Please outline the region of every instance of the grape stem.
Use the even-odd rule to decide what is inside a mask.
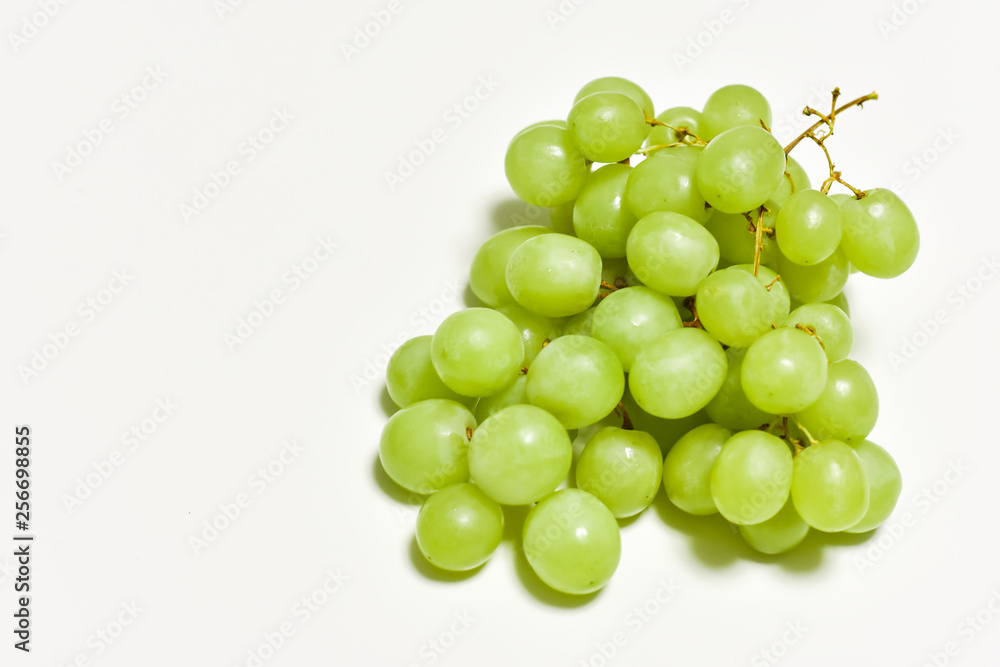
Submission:
[[[755,228],[755,245],[753,265],[753,275],[757,278],[762,250],[764,229],[763,220],[764,213],[769,210],[763,205],[758,208],[758,216]]]
[[[855,106],[862,107],[865,102],[878,99],[878,93],[873,91],[873,92],[860,97],[845,104],[838,108],[832,108],[830,115],[823,115],[808,107],[803,110],[803,115],[811,115],[815,114],[820,116],[820,120],[813,125],[793,140],[783,149],[786,156],[791,152],[790,151],[811,133],[825,124],[832,125],[834,119],[836,115],[841,113],[847,109]],[[839,88],[835,88],[833,92],[833,105],[840,94]]]
[[[800,323],[795,324],[795,328],[800,330],[808,334],[816,339],[825,351],[825,345],[820,337],[817,333],[815,327],[811,325],[807,325]]]
[[[818,442],[804,426],[800,423],[798,419],[793,416],[792,418],[795,422],[796,426],[799,428],[809,441],[809,446],[819,444]]]
[[[693,318],[690,322],[683,322],[683,327],[694,327],[703,329],[703,327],[698,316],[696,306],[696,300],[694,296],[692,296],[685,298],[683,305],[691,311]]]
[[[473,428],[469,427],[466,428],[466,433],[467,439],[471,440],[473,436],[474,430]]]
[[[634,427],[628,414],[622,402],[618,402],[614,412],[622,418],[622,429],[627,430],[634,430]]]
[[[682,127],[675,127],[657,119],[646,116],[644,121],[651,126],[662,126],[674,131],[681,143],[672,145],[705,145],[708,143],[686,128]],[[694,138],[695,142],[684,142],[685,137],[690,137]],[[671,145],[658,146],[661,147],[667,147]]]

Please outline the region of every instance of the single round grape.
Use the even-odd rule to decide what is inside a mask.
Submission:
[[[823,343],[828,361],[832,363],[846,358],[853,347],[854,339],[853,328],[849,317],[838,307],[824,302],[801,305],[789,314],[784,325],[792,329],[798,324],[814,327],[818,337]]]
[[[828,366],[826,356],[818,341],[807,333],[800,330],[782,327],[763,334],[748,349],[743,360],[741,378],[743,389],[750,402],[765,412],[776,414],[787,414],[799,412],[818,399],[826,384]]]
[[[446,486],[466,481],[469,477],[468,454],[468,431],[476,426],[475,418],[467,408],[456,402],[443,399],[429,399],[402,409],[391,416],[383,429],[380,440],[379,455],[382,466],[390,478],[405,489],[420,494],[431,494]]]
[[[883,188],[865,191],[866,196],[860,200],[850,199],[843,202],[841,206],[844,217],[842,246],[850,263],[864,273],[879,278],[891,278],[902,274],[913,264],[919,249],[919,232],[913,214],[897,195]]]
[[[742,348],[728,348],[726,352],[728,363],[726,378],[717,394],[705,407],[705,411],[712,421],[729,429],[736,431],[755,429],[771,421],[775,416],[762,410],[750,402],[743,391],[741,377],[743,360],[746,350]]]
[[[505,158],[505,173],[512,190],[521,199],[536,206],[554,206],[574,200],[583,186],[589,171],[586,159],[573,139],[569,130],[552,125],[542,125],[523,131],[514,137],[509,146]]]
[[[513,405],[497,411],[476,428],[468,447],[469,476],[489,497],[500,503],[510,505],[523,505],[535,502],[552,492],[567,477],[572,459],[572,445],[568,434],[556,418],[544,410],[531,405]]]
[[[574,100],[574,105],[585,97],[594,93],[603,92],[612,92],[624,94],[633,100],[641,109],[646,117],[652,117],[654,113],[654,107],[651,98],[640,86],[629,80],[619,77],[609,76],[593,80],[584,85],[577,94]]]
[[[591,494],[578,489],[566,488],[549,495],[531,509],[525,519],[522,536],[523,548],[528,563],[540,579],[551,588],[564,593],[581,595],[600,590],[614,574],[620,560],[621,542],[619,527],[615,518],[607,507]]]
[[[521,244],[511,256],[506,271],[506,280],[511,293],[519,304],[532,312],[549,317],[561,317],[580,313],[592,305],[599,291],[602,265],[600,256],[596,250],[587,243],[574,237],[558,234],[547,234],[530,239]]]
[[[688,296],[694,293],[699,282],[718,266],[719,246],[710,233],[701,225],[690,218],[674,212],[655,212],[645,216],[637,222],[629,236],[626,249],[628,262],[637,276],[645,285],[670,296]]]
[[[769,519],[757,524],[739,526],[739,532],[746,542],[754,549],[764,554],[773,555],[787,552],[801,543],[808,533],[810,527],[798,514],[790,497],[780,511]]]
[[[696,294],[696,310],[703,327],[720,342],[728,346],[741,347],[748,346],[762,334],[770,329],[773,321],[768,291],[752,274],[732,267],[715,271],[700,282]]]
[[[837,248],[829,257],[818,263],[806,266],[792,262],[779,253],[777,261],[777,271],[781,276],[792,298],[802,303],[822,302],[832,298],[842,291],[849,277],[850,271],[846,254],[842,248]]]
[[[895,507],[902,488],[901,474],[897,465],[889,453],[881,447],[871,441],[863,439],[846,443],[858,454],[864,469],[869,489],[869,507],[863,518],[856,524],[844,530],[850,533],[861,533],[870,531],[882,524],[891,514]]]
[[[499,545],[503,535],[504,516],[501,507],[472,483],[460,483],[442,489],[428,498],[423,505],[416,520],[416,538],[419,549],[430,563],[440,568],[451,571],[464,571],[478,567],[487,561]]]
[[[559,233],[573,236],[575,233],[573,226],[573,211],[575,207],[575,199],[567,202],[550,208],[550,221],[553,231]]]
[[[722,447],[711,471],[711,494],[717,508],[724,518],[738,525],[756,524],[766,520],[778,513],[787,500],[792,480],[793,458],[788,445],[776,436],[763,431],[753,430],[736,433]]]
[[[768,306],[764,314],[769,327],[773,325],[778,327],[786,321],[790,310],[790,294],[776,272],[768,267],[761,265],[758,269],[756,279],[765,289],[768,295]],[[730,267],[753,275],[753,264],[738,264]]]
[[[741,126],[723,132],[710,141],[703,151],[698,163],[697,174],[698,188],[708,204],[725,213],[738,213],[750,211],[765,203],[781,182],[785,168],[785,155],[782,147],[771,133],[759,127]]]
[[[716,460],[723,446],[734,433],[729,429],[714,423],[707,423],[692,429],[678,439],[668,452],[663,463],[663,485],[670,501],[681,510],[694,515],[709,515],[718,512],[711,491],[711,473]]]
[[[660,486],[663,460],[660,448],[653,436],[645,432],[614,427],[604,427],[597,431],[586,444],[577,461],[575,477],[577,487],[593,495],[608,507],[616,518],[631,517],[648,507],[656,495]]]
[[[526,397],[530,403],[546,410],[556,417],[568,430],[595,423],[610,413],[621,399],[624,389],[624,374],[620,363],[612,350],[605,344],[591,337],[576,335],[565,335],[551,342],[539,353],[527,374]]]
[[[875,426],[879,409],[878,395],[872,378],[862,365],[853,360],[845,359],[829,365],[826,384],[818,399],[796,415],[799,422],[818,440],[845,440],[849,438],[865,438]]]
[[[506,267],[513,252],[526,240],[553,231],[543,226],[524,226],[505,229],[490,237],[479,249],[474,256],[470,271],[470,289],[486,306],[497,307],[514,301],[506,282]]]
[[[857,524],[866,514],[869,504],[869,486],[861,459],[853,449],[841,441],[830,440],[807,447],[795,457],[791,493],[796,511],[812,527],[825,532],[836,532],[845,530]]]
[[[705,331],[695,328],[682,328],[667,333],[662,339],[645,347],[635,358],[629,377],[629,388],[634,399],[646,412],[662,418],[677,419],[690,415],[705,407],[718,391],[726,377],[727,363],[726,356],[719,342]]]
[[[526,385],[526,375],[518,374],[510,384],[500,391],[490,396],[479,399],[475,407],[476,422],[481,423],[500,410],[509,406],[528,403],[525,395]]]
[[[769,198],[780,205],[783,205],[792,194],[810,188],[811,184],[807,174],[798,162],[793,159],[790,155],[786,157],[787,162],[785,172],[781,184]]]
[[[531,312],[516,304],[506,304],[495,309],[510,320],[517,328],[521,335],[524,348],[524,355],[523,364],[529,366],[544,346],[559,335],[559,329],[551,318],[542,316]]]
[[[468,396],[487,396],[502,390],[512,379],[524,361],[524,347],[519,330],[508,318],[496,311],[485,308],[469,308],[450,315],[439,326],[432,339],[431,356],[434,367],[446,386],[459,393]]]
[[[538,121],[527,126],[519,131],[512,137],[511,141],[525,132],[534,128],[544,126],[554,126],[561,129],[566,129],[567,125],[565,120],[561,119],[552,119],[550,120]]]
[[[716,240],[719,246],[721,259],[731,264],[753,264],[755,251],[755,233],[750,230],[750,223],[743,214],[730,214],[714,211],[705,226]],[[778,254],[777,244],[765,233],[762,237],[762,247],[760,259],[761,265],[775,265]],[[777,204],[770,200],[764,204],[769,210],[763,217],[763,225],[767,228],[771,228],[775,217],[780,209]],[[753,224],[757,223],[757,215],[755,211],[752,216]]]
[[[633,168],[623,164],[607,164],[590,175],[575,203],[573,215],[573,223],[575,235],[593,246],[603,258],[619,258],[625,256],[626,240],[637,219],[625,202],[626,184],[629,180]]]
[[[690,107],[673,107],[656,116],[656,120],[666,124],[653,126],[646,141],[647,147],[666,145],[682,142],[693,142],[698,134],[702,116],[700,112]],[[688,131],[683,136],[679,136],[675,128]]]
[[[710,421],[704,410],[700,410],[691,415],[676,419],[665,419],[649,414],[636,403],[627,387],[622,400],[622,405],[626,410],[635,429],[650,433],[660,446],[662,452],[666,453],[682,436],[693,429]]]
[[[584,156],[593,162],[614,163],[628,158],[641,146],[649,131],[642,109],[629,96],[615,92],[597,92],[583,97],[573,105],[568,117],[568,128]]]
[[[660,339],[667,332],[681,328],[682,322],[672,299],[646,287],[629,287],[614,291],[604,298],[596,308],[592,323],[592,336],[608,345],[618,358],[625,372],[629,372],[636,355],[647,345]]]
[[[764,96],[753,87],[735,84],[725,86],[713,92],[704,105],[701,125],[703,132],[701,138],[707,141],[730,129],[742,126],[751,126],[760,130],[762,122],[770,128],[772,115],[770,105]]]
[[[590,336],[592,333],[592,324],[593,318],[596,312],[596,307],[592,307],[571,317],[564,323],[561,335],[579,335]]]
[[[391,399],[400,407],[405,407],[427,399],[438,398],[452,400],[469,406],[474,399],[458,394],[447,387],[441,380],[433,366],[431,358],[431,344],[432,336],[426,335],[413,338],[403,343],[393,354],[389,360],[386,370],[386,386]]]
[[[843,290],[840,293],[832,298],[823,302],[828,304],[833,305],[839,308],[850,318],[850,309],[846,294]]]
[[[686,216],[702,224],[708,220],[712,211],[706,204],[697,187],[695,177],[696,163],[670,154],[657,154],[648,158],[631,170],[624,193],[627,206],[635,216],[640,218],[655,211],[672,211]]]
[[[826,195],[816,190],[806,189],[797,192],[789,197],[778,214],[774,224],[776,242],[781,252],[789,261],[803,265],[815,264],[829,257],[838,247],[841,241],[843,216],[839,206]]]

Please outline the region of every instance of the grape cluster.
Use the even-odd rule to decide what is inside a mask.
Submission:
[[[614,573],[621,555],[618,521],[648,508],[662,486],[672,504],[693,515],[722,514],[756,550],[772,555],[795,548],[810,530],[863,533],[878,527],[893,510],[901,488],[900,471],[887,451],[866,439],[877,421],[878,397],[871,376],[849,355],[854,337],[843,288],[853,270],[881,278],[896,277],[912,265],[920,243],[913,215],[889,189],[857,190],[836,170],[825,145],[839,113],[877,97],[870,94],[837,108],[837,89],[828,113],[804,109],[819,120],[786,148],[768,130],[772,114],[767,100],[750,86],[730,85],[713,92],[701,110],[673,107],[655,117],[651,99],[639,86],[622,78],[590,81],[579,93],[566,119],[536,123],[513,136],[504,164],[511,188],[525,203],[550,209],[552,226],[511,227],[488,238],[471,261],[470,288],[483,305],[451,314],[432,335],[413,338],[394,352],[387,369],[387,391],[399,408],[381,433],[380,460],[390,478],[413,493],[427,495],[416,523],[416,543],[429,562],[448,570],[473,570],[488,559],[503,538],[504,506],[528,506],[521,541],[527,561],[541,580],[556,590],[580,595],[600,589]],[[788,152],[805,139],[817,144],[828,158],[829,175],[818,190]],[[558,489],[571,473],[575,487]],[[849,192],[828,194],[836,183]]]

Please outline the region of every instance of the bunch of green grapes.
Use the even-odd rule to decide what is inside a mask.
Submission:
[[[427,561],[445,570],[472,570],[486,563],[503,538],[505,506],[528,506],[519,545],[539,579],[560,592],[583,595],[603,588],[618,567],[621,545],[618,521],[644,511],[662,488],[673,505],[694,515],[720,514],[735,526],[751,547],[771,555],[797,546],[809,531],[870,532],[891,516],[901,489],[900,471],[887,451],[868,439],[878,416],[878,395],[868,371],[848,356],[855,340],[843,288],[854,269],[879,278],[897,277],[914,263],[920,240],[910,209],[888,189],[854,189],[833,166],[818,190],[788,153],[806,138],[824,149],[839,112],[877,98],[873,93],[837,108],[837,89],[829,113],[806,109],[818,122],[785,148],[770,134],[771,106],[757,90],[740,84],[723,87],[710,96],[701,111],[677,105],[657,115],[646,91],[628,80],[609,76],[581,88],[565,120],[542,121],[517,132],[506,151],[505,172],[515,194],[530,205],[550,207],[552,225],[508,228],[486,240],[471,261],[470,288],[482,304],[447,316],[433,335],[413,338],[394,352],[387,369],[387,391],[399,408],[383,429],[379,453],[385,472],[402,487],[426,498],[416,521],[416,541]],[[576,436],[587,441],[577,456],[572,443]],[[837,183],[850,193],[828,194]]]

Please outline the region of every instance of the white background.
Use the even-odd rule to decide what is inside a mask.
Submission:
[[[0,556],[1,665],[252,665],[266,634],[294,629],[265,665],[601,665],[617,632],[619,643],[607,664],[762,665],[771,646],[786,665],[905,664],[993,665],[1000,646],[1000,616],[987,610],[977,631],[966,622],[990,603],[1000,612],[1000,553],[995,506],[1000,453],[995,438],[998,300],[995,260],[1000,242],[996,212],[997,6],[987,3],[907,2],[908,15],[884,2],[568,2],[469,3],[401,1],[387,26],[349,57],[342,50],[387,2],[246,1],[223,12],[211,0],[68,2],[32,34],[38,0],[8,0],[1,13],[0,246],[0,412],[5,443],[0,461],[0,541],[13,545],[13,428],[33,427],[33,652],[12,649],[13,558]],[[412,557],[415,507],[377,469],[377,443],[388,405],[380,375],[387,353],[406,337],[428,333],[465,299],[469,259],[489,234],[534,211],[512,200],[501,166],[508,138],[527,123],[565,115],[579,86],[604,74],[629,77],[646,88],[658,108],[701,105],[713,89],[732,82],[751,84],[770,97],[777,137],[786,142],[806,125],[799,111],[838,84],[847,99],[877,89],[880,100],[844,114],[829,145],[847,179],[861,187],[892,186],[901,192],[921,224],[922,250],[910,272],[891,282],[855,276],[848,288],[858,338],[853,356],[868,367],[880,391],[882,416],[871,438],[892,451],[904,474],[904,489],[891,524],[869,539],[809,539],[796,553],[774,560],[753,555],[720,519],[688,519],[662,502],[623,529],[622,565],[603,593],[576,601],[545,592],[507,539],[483,571],[464,579],[435,575]],[[446,140],[392,191],[384,176],[438,127]],[[276,289],[284,297],[273,314],[234,350],[224,338]],[[214,540],[196,551],[190,540],[243,492],[251,501]],[[113,130],[67,175],[53,168],[107,117]],[[181,212],[231,159],[241,169],[197,216]],[[296,290],[283,276],[311,256],[320,238],[339,246]],[[134,450],[121,437],[153,415],[159,398],[179,406]],[[252,161],[245,140],[269,124],[277,109],[294,117]],[[35,353],[74,323],[79,331],[34,375],[22,375]],[[476,91],[482,78],[497,82],[465,119],[448,110]],[[161,70],[125,118],[119,98],[143,84],[147,67]],[[824,164],[813,145],[795,149],[818,184]],[[102,291],[121,270],[132,277],[118,294]],[[115,621],[131,603],[142,611],[120,632]],[[83,301],[112,297],[91,320]],[[296,604],[311,594],[324,602],[307,615]],[[330,596],[322,591],[332,572],[345,581]],[[254,471],[270,464],[281,474],[265,483]],[[303,450],[279,465],[284,440]],[[106,479],[93,475],[120,451]]]

